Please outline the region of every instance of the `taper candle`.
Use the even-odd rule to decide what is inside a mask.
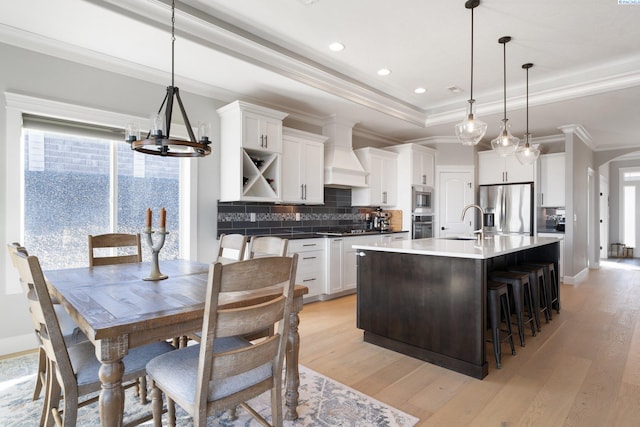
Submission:
[[[146,215],[145,227],[147,228],[151,228],[152,224],[152,210],[149,208],[147,208]]]
[[[163,208],[161,209],[160,220],[160,228],[164,229],[165,227],[166,229],[166,212],[165,208]]]

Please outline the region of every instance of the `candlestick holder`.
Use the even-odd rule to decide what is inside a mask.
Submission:
[[[168,276],[161,273],[159,269],[159,262],[158,258],[160,250],[163,246],[165,241],[166,235],[169,234],[163,226],[156,232],[152,231],[149,227],[145,229],[144,234],[146,234],[146,239],[147,243],[152,251],[151,270],[149,276],[142,280],[149,281],[154,281],[163,280],[168,278]],[[155,245],[152,238],[152,234],[159,234],[159,238]]]

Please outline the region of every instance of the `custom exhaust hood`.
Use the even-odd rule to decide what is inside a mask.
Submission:
[[[368,174],[359,161],[352,148],[352,129],[355,123],[338,119],[336,116],[331,116],[329,120],[323,124],[322,133],[329,138],[325,144],[324,159],[324,185],[327,187],[344,188],[361,187],[367,187],[366,178]]]

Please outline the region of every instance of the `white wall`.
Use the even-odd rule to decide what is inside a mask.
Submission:
[[[0,152],[3,160],[0,166],[0,186],[3,190],[3,196],[0,200],[2,216],[0,231],[0,241],[4,244],[15,235],[13,230],[8,232],[6,223],[7,213],[17,207],[8,205],[4,194],[7,187],[6,174],[9,167],[7,150],[15,150],[19,141],[7,140],[7,133],[5,92],[17,93],[54,101],[140,117],[148,117],[151,112],[158,109],[167,86],[155,84],[67,61],[0,43],[0,55],[3,65],[0,70]],[[217,200],[219,196],[219,121],[215,110],[226,103],[190,93],[181,88],[181,95],[190,120],[194,123],[208,120],[212,125],[214,154],[203,159],[193,159],[197,164],[197,186],[195,190],[197,205],[190,221],[196,221],[197,242],[190,257],[208,263],[213,257],[216,235],[217,213]],[[0,282],[0,355],[36,346],[24,296],[17,293],[8,294],[4,291],[9,284]],[[0,250],[0,266],[9,265],[6,250]],[[0,279],[4,282],[7,275],[2,272]]]

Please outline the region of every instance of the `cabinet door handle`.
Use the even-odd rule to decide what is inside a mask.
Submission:
[[[366,253],[362,252],[356,252],[356,255],[361,257],[365,257],[366,255]]]
[[[385,191],[384,190],[382,194],[383,196],[383,203],[386,204],[387,202],[387,192]]]
[[[426,184],[426,175],[423,174],[422,177],[422,184]]]
[[[317,246],[317,244],[313,243],[309,243],[311,244],[304,244],[301,246],[308,247],[313,246]]]
[[[314,281],[317,279],[315,278],[310,278],[308,279],[303,279],[303,282],[306,282],[304,283]]]
[[[545,194],[541,193],[541,205],[544,205],[544,195]]]
[[[304,200],[304,184],[301,184],[301,200]]]
[[[307,200],[307,188],[306,184],[303,184],[303,200]]]
[[[264,135],[264,148],[267,148],[268,146],[268,135]]]
[[[307,260],[314,259],[318,258],[315,256],[311,256],[313,257],[303,257],[303,260]]]

